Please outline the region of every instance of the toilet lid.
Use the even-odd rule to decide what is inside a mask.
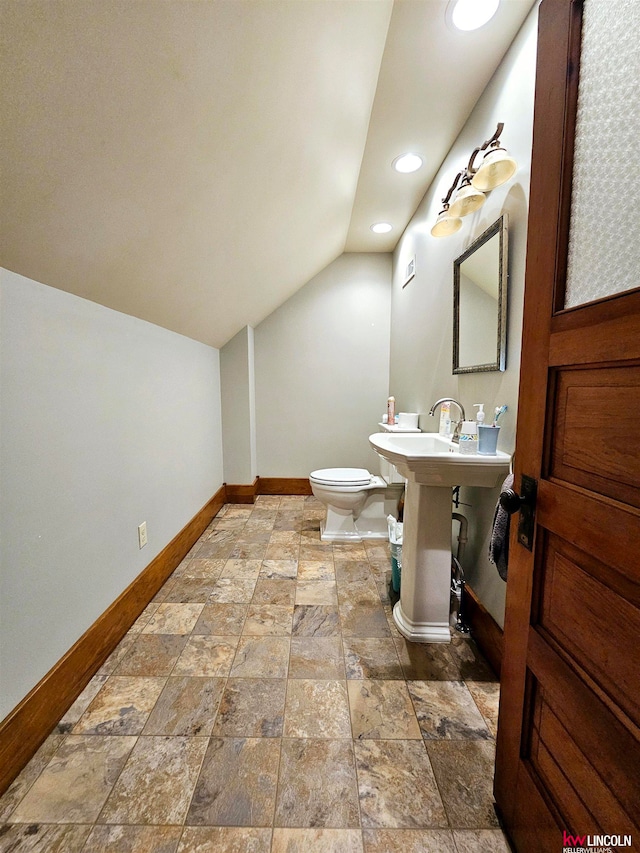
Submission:
[[[332,468],[328,469],[322,469],[312,472],[310,477],[319,483],[330,485],[369,485],[372,476],[367,469],[357,468]]]

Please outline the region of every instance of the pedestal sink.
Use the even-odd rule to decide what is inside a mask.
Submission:
[[[495,457],[476,454],[460,454],[458,445],[435,433],[407,434],[376,433],[368,437],[375,452],[393,464],[408,481],[405,499],[402,559],[401,596],[393,611],[394,622],[403,636],[414,642],[450,642],[449,613],[451,570],[452,487],[457,485],[495,487],[509,471],[510,455],[499,450]]]

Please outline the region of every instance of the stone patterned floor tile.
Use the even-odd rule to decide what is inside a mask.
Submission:
[[[295,602],[295,596],[296,582],[292,579],[269,579],[259,578],[256,584],[252,602],[254,604],[293,605]]]
[[[213,737],[282,737],[287,683],[285,679],[253,678],[228,678],[212,732]]]
[[[108,676],[104,675],[95,675],[88,683],[82,692],[57,725],[56,732],[61,733],[69,733],[87,709],[97,694],[106,683]]]
[[[166,678],[120,676],[110,676],[73,729],[74,734],[134,735],[140,734],[153,708],[165,685]]]
[[[293,560],[279,559],[277,560],[263,560],[261,568],[259,578],[277,580],[295,579],[298,574],[298,560]]]
[[[267,542],[246,542],[242,543],[238,542],[230,553],[229,558],[231,559],[252,560],[256,559],[260,560],[264,559],[267,548]]]
[[[469,680],[465,682],[475,702],[493,737],[497,737],[497,730],[499,706],[500,687],[499,682],[494,682],[484,681],[478,682]]]
[[[324,637],[320,636],[295,636],[291,640],[289,671],[289,678],[295,678],[339,680],[345,678],[345,669],[343,657],[342,642],[339,636]]]
[[[247,636],[267,636],[271,635],[278,636],[290,636],[292,630],[293,606],[289,605],[252,604],[249,608],[242,633]]]
[[[225,682],[225,678],[205,677],[172,677],[168,678],[164,687],[143,729],[143,735],[186,736],[184,737],[208,736],[211,732],[223,691]]]
[[[504,835],[501,830],[470,830],[464,831],[458,830],[454,830],[453,835],[455,841],[457,853],[510,853],[510,848]]]
[[[448,648],[451,657],[458,669],[458,679],[466,680],[495,682],[497,678],[487,661],[482,655],[473,639],[452,631],[452,641]]]
[[[312,545],[310,541],[302,541],[300,546],[298,559],[302,561],[321,561],[325,559],[333,559],[333,548],[331,544],[318,541],[313,541]]]
[[[213,576],[194,578],[192,577],[180,577],[176,578],[170,592],[165,599],[163,603],[165,604],[169,602],[185,604],[204,604],[208,599],[218,578]]]
[[[270,853],[271,839],[271,830],[247,827],[238,828],[234,827],[186,827],[183,832],[177,853]]]
[[[99,823],[113,824],[162,825],[179,825],[184,821],[208,742],[205,737],[168,737],[144,736],[139,738],[100,815]]]
[[[297,544],[289,544],[277,543],[268,545],[262,559],[269,560],[297,560],[299,557],[299,552],[300,546]]]
[[[352,744],[350,740],[294,739],[284,738],[282,742],[282,748],[275,820],[275,827],[306,828],[357,828],[359,824],[357,785]]]
[[[255,579],[237,578],[219,578],[212,590],[208,603],[247,603],[251,601],[256,584]]]
[[[85,842],[91,829],[90,825],[56,825],[32,823],[28,825],[20,824],[12,826],[4,827],[0,836],[0,853],[81,853],[85,848]]]
[[[459,853],[455,846],[451,832],[444,830],[418,830],[396,829],[371,830],[367,829],[363,831],[364,853],[418,853]]]
[[[302,738],[351,738],[351,729],[347,692],[343,681],[337,681],[302,679],[290,679],[287,690],[284,731],[285,737]]]
[[[129,630],[129,633],[140,633],[148,623],[151,617],[155,612],[159,606],[159,603],[151,603],[146,607],[134,623]]]
[[[290,644],[290,639],[282,637],[241,637],[230,674],[234,677],[277,678],[286,678],[287,674]]]
[[[358,607],[361,605],[380,605],[380,595],[375,581],[370,577],[365,580],[339,583],[338,592],[339,603],[342,605],[350,604]]]
[[[315,580],[311,581],[299,580],[296,587],[295,604],[300,605],[336,605],[338,604],[335,581],[325,581]]]
[[[452,681],[459,680],[459,669],[452,659],[447,644],[426,644],[412,643],[401,637],[393,637],[404,674],[406,680],[435,680]]]
[[[333,549],[335,560],[356,561],[366,561],[367,559],[366,549],[362,543],[355,544],[348,543],[344,544],[334,544]]]
[[[238,642],[238,638],[234,636],[192,635],[188,640],[174,667],[172,674],[177,676],[214,677],[220,677],[228,675],[235,655]]]
[[[182,830],[180,826],[154,826],[98,825],[93,828],[82,853],[176,853]]]
[[[200,603],[164,603],[160,604],[142,631],[143,634],[168,634],[188,635],[198,620],[204,605],[204,601]],[[207,599],[211,590],[206,595]]]
[[[297,574],[298,580],[318,580],[335,581],[335,572],[334,565],[332,560],[318,560],[314,561],[308,560],[300,560],[298,563],[298,570]]]
[[[220,578],[234,578],[248,580],[257,581],[262,564],[262,559],[241,558],[233,557],[226,561],[224,568],[221,573]]]
[[[249,603],[225,603],[213,602],[205,605],[195,626],[192,631],[192,635],[203,634],[221,636],[241,634],[249,607]]]
[[[399,739],[403,740],[421,738],[421,732],[406,684],[400,681],[366,680],[350,680],[348,684],[348,691],[353,739]]]
[[[270,536],[269,544],[275,546],[279,545],[294,546],[299,546],[301,537],[300,533],[295,530],[288,530],[276,529],[274,526],[274,529]]]
[[[454,829],[485,829],[498,828],[499,824],[494,810],[493,791],[494,745],[492,741],[477,740],[457,741],[425,741],[428,752],[447,813],[450,826]]]
[[[271,853],[363,853],[362,836],[360,830],[339,829],[274,829]]]
[[[97,672],[95,676],[107,676],[113,674],[116,670],[125,656],[129,653],[139,638],[139,634],[127,633]]]
[[[489,739],[491,735],[465,683],[460,681],[409,681],[408,686],[424,738],[432,740],[437,739],[459,740],[468,739]]]
[[[383,606],[379,603],[351,604],[339,604],[339,611],[342,628],[343,637],[367,637],[371,638],[391,636]]]
[[[185,568],[181,571],[180,576],[186,578],[217,579],[225,566],[226,560],[222,559],[198,558],[193,558],[187,562]],[[177,575],[175,571],[173,576]]]
[[[137,638],[126,652],[115,669],[113,674],[133,676],[168,676],[171,672],[186,645],[188,637],[181,635],[141,634]]]
[[[447,817],[428,757],[422,740],[362,740],[354,743],[358,774],[362,828],[448,828]]]
[[[471,639],[454,631],[451,644],[411,644],[394,625],[389,597],[390,557],[386,540],[331,544],[319,538],[325,507],[313,496],[258,496],[254,505],[225,504],[0,801],[0,853],[378,853],[507,853],[508,847],[493,810],[492,779],[500,683]]]
[[[0,825],[6,821],[38,777],[46,765],[50,762],[58,748],[64,741],[64,735],[54,731],[43,743],[32,758],[0,798]]]
[[[394,642],[392,638],[361,638],[351,637],[344,640],[344,650],[347,679],[360,679],[367,678],[388,680],[392,679],[405,680]]]
[[[369,582],[372,578],[369,564],[367,560],[346,560],[337,556],[334,563],[335,567],[335,575],[339,588],[344,584],[363,583]]]
[[[10,816],[10,823],[68,823],[73,824],[92,823],[96,820],[136,742],[135,737],[69,735],[58,749],[49,763]]]
[[[271,826],[275,801],[280,740],[272,738],[211,738],[207,750],[186,820],[188,826]]]
[[[292,636],[307,636],[324,637],[340,635],[340,620],[337,606],[327,605],[296,605],[294,609],[292,631]]]

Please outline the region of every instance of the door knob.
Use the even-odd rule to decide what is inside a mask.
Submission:
[[[520,517],[518,529],[518,540],[527,550],[532,550],[535,526],[535,514],[537,491],[537,480],[524,474],[521,480],[520,494],[513,489],[507,489],[501,492],[499,499],[500,506],[510,515],[520,511]]]
[[[527,498],[519,495],[514,489],[506,489],[499,495],[499,502],[502,508],[509,514],[513,514],[519,511]]]

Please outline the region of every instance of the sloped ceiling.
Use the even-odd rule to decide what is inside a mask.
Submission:
[[[255,325],[344,251],[391,251],[442,161],[535,0],[504,0],[493,22],[475,33],[456,33],[445,23],[446,0],[194,0],[0,0],[2,157],[2,197],[0,205],[0,266],[218,347],[245,325]],[[414,175],[397,175],[391,160],[408,149],[423,155],[426,165]],[[382,218],[394,224],[390,235],[374,235],[368,226]]]

